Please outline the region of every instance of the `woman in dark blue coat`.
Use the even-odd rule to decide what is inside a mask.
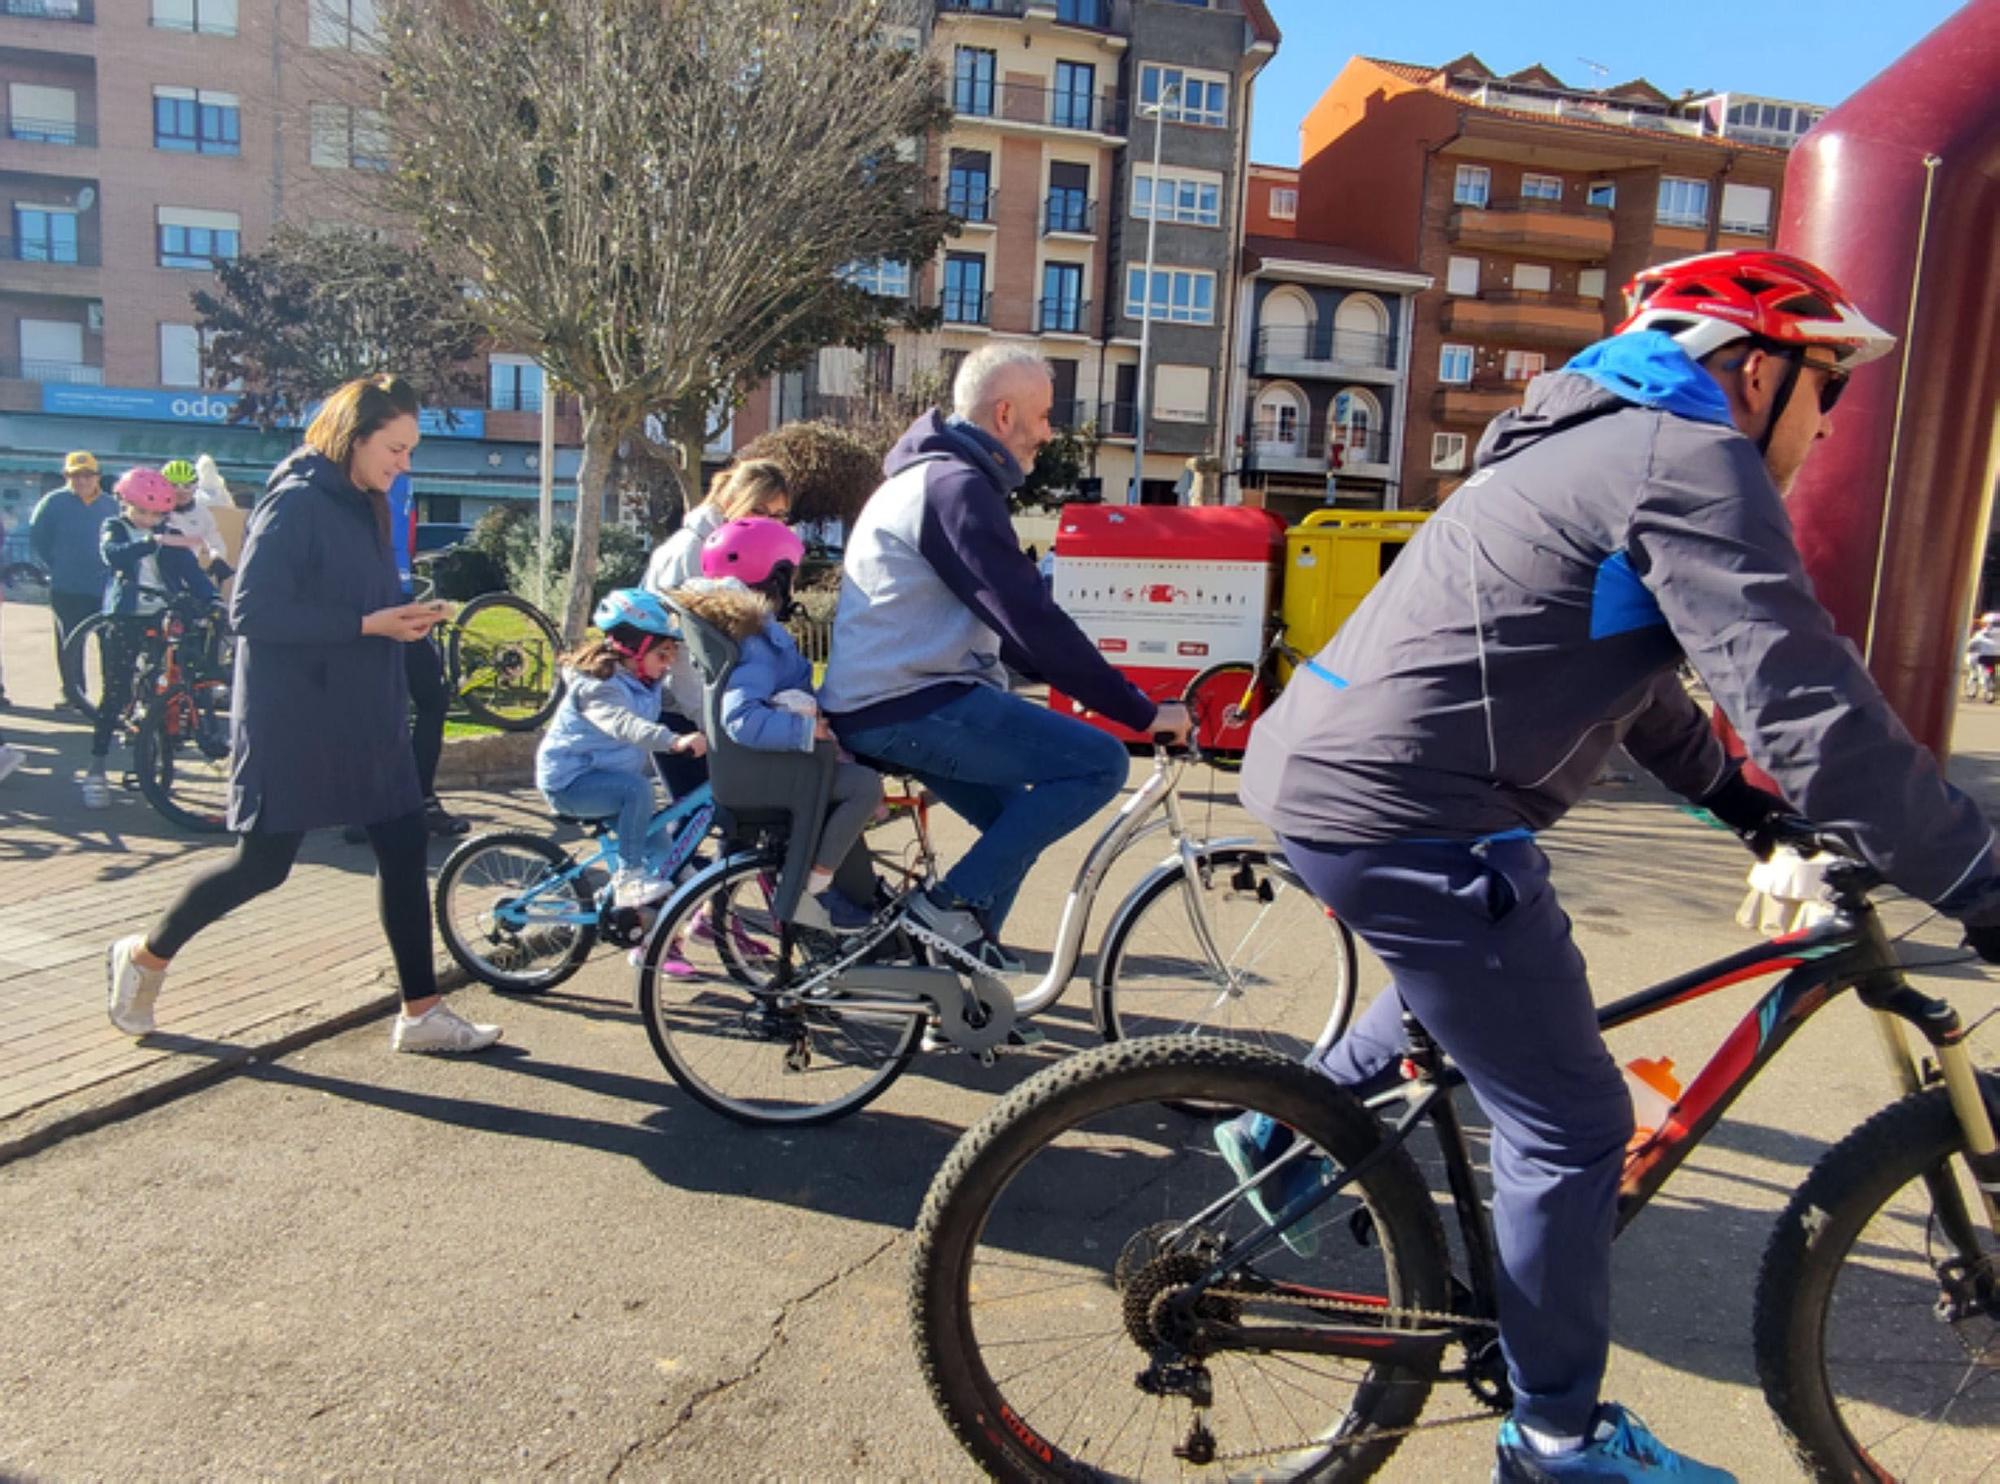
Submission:
[[[377,858],[381,918],[397,965],[403,1004],[391,1037],[396,1050],[438,1052],[478,1051],[500,1039],[499,1028],[466,1022],[439,999],[433,966],[423,803],[410,741],[403,645],[423,641],[450,605],[405,602],[389,529],[387,489],[408,467],[419,437],[416,395],[401,380],[383,375],[351,381],[329,397],[306,431],[304,443],[277,468],[249,520],[231,605],[231,622],[239,636],[232,709],[233,754],[229,822],[239,841],[229,860],[193,879],[148,933],[118,940],[108,952],[108,1011],[114,1025],[132,1035],[147,1035],[168,962],[199,930],[286,879],[306,830],[349,823],[365,826]]]

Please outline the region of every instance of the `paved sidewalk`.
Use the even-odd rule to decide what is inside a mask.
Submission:
[[[112,938],[144,928],[190,877],[230,848],[229,836],[193,836],[166,823],[134,789],[115,789],[111,808],[91,812],[82,807],[76,782],[89,750],[89,730],[74,713],[52,709],[57,692],[48,608],[9,602],[0,613],[0,648],[12,710],[0,714],[0,729],[28,760],[0,789],[0,970],[0,1160],[38,1145],[60,1132],[153,1102],[250,1059],[386,1012],[396,999],[389,955],[376,918],[372,853],[328,830],[311,836],[288,883],[196,939],[180,957],[159,1004],[160,1033],[138,1043],[114,1030],[105,1018],[103,955]],[[451,805],[481,827],[540,818],[532,791],[451,794]],[[452,842],[433,842],[433,866],[442,861]],[[113,779],[127,752],[112,754]]]

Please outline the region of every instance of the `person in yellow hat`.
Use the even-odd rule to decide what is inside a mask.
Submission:
[[[48,573],[59,671],[62,642],[72,628],[101,607],[109,571],[98,552],[101,527],[118,512],[115,500],[103,498],[98,461],[89,451],[71,451],[64,460],[65,484],[46,494],[30,517],[30,546],[37,559]],[[59,694],[56,705],[66,704]]]

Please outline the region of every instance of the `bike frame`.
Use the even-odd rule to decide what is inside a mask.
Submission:
[[[587,912],[574,906],[568,886],[584,872],[599,866],[615,871],[622,858],[614,834],[608,829],[597,837],[592,853],[574,862],[568,869],[544,881],[495,909],[495,917],[514,928],[526,927],[531,919],[526,909],[551,893],[560,892],[561,908],[553,913],[535,913],[532,921],[580,926],[597,924],[602,910],[594,906]],[[687,863],[707,836],[716,811],[712,792],[706,783],[652,816],[646,833],[649,840],[663,827],[673,830],[673,841],[659,867],[663,874],[671,874]]]
[[[1871,1012],[1900,1095],[1916,1091],[1925,1083],[1901,1031],[1906,1022],[1927,1042],[1966,1139],[1967,1158],[1989,1227],[2000,1236],[2000,1142],[1981,1094],[1964,1027],[1952,1005],[1910,987],[1865,890],[1863,875],[1831,871],[1837,910],[1830,919],[1649,987],[1599,1009],[1598,1024],[1607,1031],[1676,1008],[1736,984],[1776,973],[1784,975],[1720,1043],[1650,1139],[1628,1152],[1619,1187],[1617,1225],[1621,1233],[1804,1023],[1840,993],[1852,988]],[[1404,1084],[1369,1101],[1378,1111],[1400,1100],[1407,1105],[1375,1151],[1277,1213],[1270,1226],[1230,1244],[1188,1292],[1196,1295],[1279,1242],[1281,1233],[1350,1187],[1402,1145],[1418,1122],[1428,1119],[1436,1129],[1468,1257],[1473,1319],[1489,1321],[1496,1314],[1492,1233],[1450,1095],[1464,1076],[1441,1062],[1435,1044],[1406,1016],[1414,1031]],[[1285,1349],[1394,1363],[1429,1363],[1459,1332],[1446,1327],[1390,1331],[1373,1323],[1250,1329],[1218,1324],[1204,1339],[1217,1348]],[[1975,1218],[1947,1167],[1926,1177],[1940,1229],[1961,1257],[1978,1254]],[[1186,1222],[1182,1233],[1216,1215],[1294,1158],[1307,1157],[1310,1146],[1301,1144]],[[1272,1293],[1317,1293],[1300,1285],[1277,1284]]]

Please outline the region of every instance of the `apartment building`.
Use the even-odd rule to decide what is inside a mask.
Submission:
[[[1770,245],[1787,152],[1770,144],[1720,135],[1643,79],[1604,89],[1574,89],[1540,66],[1500,77],[1470,54],[1440,66],[1351,58],[1302,123],[1296,228],[1298,237],[1338,244],[1433,280],[1414,296],[1400,496],[1406,506],[1432,506],[1463,479],[1484,424],[1520,400],[1528,380],[1606,333],[1622,315],[1620,288],[1640,267],[1707,250]]]
[[[1397,508],[1402,502],[1402,428],[1407,409],[1410,337],[1416,296],[1433,282],[1411,268],[1300,234],[1298,218],[1300,171],[1253,163],[1250,168],[1232,389],[1235,435],[1228,498],[1274,510],[1291,522],[1320,507]]]
[[[958,221],[942,252],[931,263],[854,265],[855,279],[886,295],[915,297],[939,316],[936,331],[901,333],[872,352],[830,349],[752,396],[736,420],[740,439],[802,416],[848,417],[883,389],[945,384],[964,355],[995,338],[1036,344],[1055,370],[1057,424],[1096,435],[1095,476],[1107,500],[1123,500],[1131,488],[1142,419],[1146,448],[1142,497],[1171,502],[1190,456],[1227,456],[1226,382],[1252,85],[1280,38],[1261,0],[934,0],[926,43],[941,62],[952,119],[929,148],[941,201]],[[1140,382],[1142,328],[1148,328],[1146,387]]]
[[[352,221],[357,207],[341,188],[357,172],[387,165],[382,128],[369,111],[341,101],[375,45],[371,0],[0,0],[0,400],[0,514],[10,529],[54,482],[65,449],[92,448],[114,474],[127,465],[212,452],[232,482],[259,485],[294,437],[226,425],[231,394],[205,385],[190,291],[213,284],[213,263],[256,249],[279,219],[308,224]],[[435,419],[420,454],[415,488],[427,519],[471,519],[492,503],[536,496],[540,373],[521,357],[493,356],[487,406],[459,410],[456,427]],[[558,488],[573,479],[576,451],[558,452]],[[564,419],[561,442],[577,442],[574,419]]]

